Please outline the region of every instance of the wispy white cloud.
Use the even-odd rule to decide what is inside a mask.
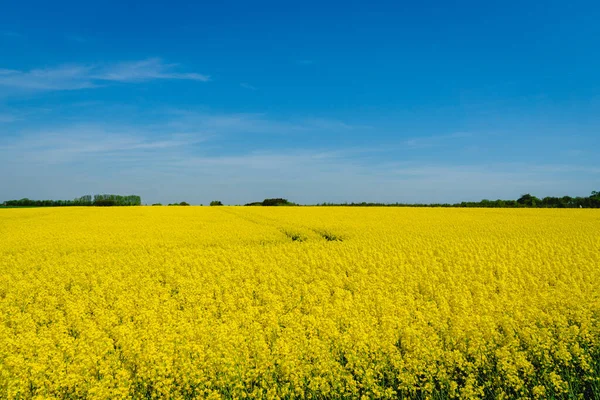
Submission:
[[[158,79],[169,79],[190,80],[206,82],[210,80],[210,76],[196,73],[181,73],[172,71],[178,64],[166,64],[157,58],[150,58],[145,60],[130,62],[123,62],[100,68],[90,76],[94,79],[108,81],[131,82],[137,82]]]
[[[335,152],[321,151],[312,149],[283,149],[276,152],[270,151],[256,151],[242,154],[232,155],[210,156],[192,156],[179,160],[173,162],[172,165],[184,168],[228,168],[259,171],[260,170],[267,171],[272,169],[285,170],[294,170],[300,173],[304,173],[310,165],[314,166],[317,163],[328,163],[334,160],[342,160],[340,151]]]
[[[237,152],[222,148],[215,151],[214,144],[218,139],[204,134],[171,130],[166,124],[157,130],[98,125],[80,125],[39,132],[26,132],[0,146],[0,155],[6,168],[17,172],[10,176],[0,176],[0,185],[6,193],[15,193],[33,177],[46,176],[58,189],[77,179],[79,192],[123,189],[141,194],[149,201],[176,201],[157,192],[156,185],[161,187],[160,193],[175,193],[192,202],[205,202],[216,196],[228,202],[241,203],[279,194],[304,203],[326,201],[380,201],[421,202],[478,200],[482,198],[508,198],[526,191],[541,195],[552,194],[557,184],[564,192],[577,193],[585,189],[591,177],[600,177],[600,169],[582,165],[488,164],[421,163],[414,161],[399,162],[367,157],[372,153],[383,149],[350,147],[265,149]],[[572,177],[583,173],[588,176],[579,180]],[[190,182],[196,182],[196,190],[189,189]],[[75,191],[72,186],[67,193]]]
[[[258,89],[254,86],[247,83],[242,83],[239,85],[243,88],[250,90],[256,90]]]
[[[298,132],[306,129],[306,126],[300,122],[284,120],[271,119],[266,114],[250,113],[238,113],[214,114],[194,111],[180,110],[170,110],[170,119],[167,125],[172,129],[181,130],[196,129],[211,135],[227,136],[239,134],[274,134]]]
[[[366,130],[371,130],[373,127],[366,125],[358,125],[350,124],[346,122],[334,119],[328,118],[305,118],[303,121],[308,125],[314,128],[321,129],[329,131],[348,130],[355,130],[359,129]]]
[[[79,162],[88,162],[94,158],[126,161],[132,157],[137,157],[141,153],[145,153],[150,157],[157,154],[155,153],[194,145],[207,139],[202,134],[189,132],[183,133],[166,131],[150,134],[131,127],[109,127],[97,124],[81,124],[78,125],[41,131],[23,132],[12,140],[8,140],[0,146],[0,155],[4,156],[6,160],[12,159],[16,162],[23,162],[49,165]]]
[[[581,173],[596,174],[600,174],[600,167],[594,167],[584,166],[569,164],[553,164],[551,165],[537,165],[531,166],[531,170],[535,172],[554,173]]]
[[[171,118],[169,124],[171,128],[183,130],[190,127],[208,133],[221,135],[242,134],[290,134],[315,132],[328,133],[343,132],[353,129],[371,129],[366,126],[355,126],[339,120],[322,118],[310,118],[278,119],[264,113],[228,113],[218,114],[192,110],[174,109],[169,112]]]
[[[205,82],[210,80],[209,76],[196,73],[183,73],[173,71],[178,64],[167,64],[157,58],[150,58],[145,60],[107,64],[94,64],[90,65],[78,64],[63,65],[55,67],[28,70],[0,69],[0,86],[28,90],[74,90],[98,87],[111,82],[141,82],[160,79],[201,81]]]
[[[438,146],[454,142],[461,139],[468,139],[472,137],[472,134],[468,132],[455,132],[455,133],[435,135],[428,136],[416,137],[408,139],[403,142],[404,145],[410,148],[426,148]]]
[[[265,114],[214,114],[199,111],[169,110],[157,121],[130,125],[114,122],[98,122],[24,128],[16,131],[20,124],[11,124],[12,134],[0,143],[0,158],[10,174],[0,174],[0,200],[18,197],[59,198],[104,191],[138,193],[147,201],[204,203],[217,198],[229,203],[240,203],[280,196],[304,203],[327,201],[450,202],[488,198],[513,198],[527,191],[537,195],[587,194],[590,183],[600,179],[600,169],[576,162],[563,164],[517,163],[490,163],[483,161],[452,160],[426,161],[409,155],[418,152],[401,138],[394,143],[373,142],[370,146],[308,143],[303,139],[313,132],[345,132],[362,128],[340,121],[320,118],[278,119]],[[463,133],[433,135],[420,145],[446,144],[470,136]],[[263,135],[256,145],[234,146],[235,140],[249,133],[258,138]],[[291,132],[300,133],[276,144],[276,133],[286,136]]]
[[[350,129],[352,127],[336,120],[310,119],[293,121],[272,119],[263,114],[211,114],[177,110],[170,110],[167,120],[153,124],[133,125],[94,123],[72,123],[66,126],[29,128],[25,130],[20,130],[10,139],[0,145],[0,156],[7,160],[40,164],[66,164],[76,162],[87,163],[94,159],[105,160],[110,158],[114,162],[129,162],[133,160],[144,160],[150,164],[155,162],[175,168],[181,168],[219,163],[226,165],[234,165],[237,155],[227,154],[228,142],[233,138],[248,134],[285,136],[291,132],[304,133],[314,131],[321,131],[326,127],[333,129]],[[289,154],[279,157],[260,151],[249,150],[253,166],[280,164],[290,162],[294,160],[305,159],[307,152],[297,156]],[[365,153],[372,150],[361,148],[351,148],[342,150],[326,150],[310,153],[310,159],[317,160],[338,158],[351,154]],[[195,144],[208,143],[211,149],[218,148],[220,152],[212,158],[206,154],[201,157],[192,151]],[[170,162],[166,162],[161,157],[167,157]]]
[[[86,66],[76,65],[65,65],[60,67],[45,69],[34,69],[26,72],[17,70],[4,69],[0,69],[0,86],[4,86],[22,89],[37,90],[71,90],[95,87],[97,84],[93,82],[89,75],[91,68]]]
[[[248,135],[275,135],[285,138],[291,133],[305,134],[310,133],[344,131],[354,127],[341,121],[321,118],[308,118],[292,120],[274,119],[265,114],[217,114],[204,112],[180,110],[169,110],[160,122],[132,125],[97,123],[74,123],[64,126],[46,126],[35,129],[19,130],[12,140],[0,144],[0,154],[17,162],[24,161],[40,164],[62,164],[76,162],[86,163],[94,159],[103,160],[109,158],[114,162],[129,162],[134,159],[181,169],[219,164],[233,167],[238,163],[241,167],[264,168],[275,165],[279,166],[344,158],[379,150],[360,148],[309,150],[296,153],[284,152],[281,156],[269,153],[269,149],[249,148],[243,158],[229,150],[231,140]],[[201,148],[192,148],[201,142],[205,143]]]

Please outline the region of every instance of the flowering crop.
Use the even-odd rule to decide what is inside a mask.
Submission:
[[[134,207],[130,208],[0,209],[0,398],[359,398],[549,398],[600,397],[600,214],[594,210],[253,207]]]

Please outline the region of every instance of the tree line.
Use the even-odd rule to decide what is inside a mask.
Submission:
[[[269,199],[265,199],[261,202],[253,202],[245,204],[245,206],[295,206],[299,204],[297,204],[290,202],[286,199],[282,198],[267,198]]]
[[[592,191],[591,195],[586,197],[574,197],[568,196],[539,198],[530,194],[525,194],[515,200],[490,200],[486,199],[476,202],[444,203],[375,203],[371,202],[349,203],[318,203],[313,206],[340,206],[363,207],[455,207],[472,208],[476,207],[483,208],[600,208],[600,191]],[[3,202],[0,206],[11,207],[53,207],[76,206],[141,206],[141,197],[136,195],[123,196],[107,194],[93,195],[88,195],[72,200],[31,200],[27,198],[16,200],[10,200]],[[246,203],[245,206],[296,206],[300,205],[283,198],[272,198],[257,202]],[[168,206],[189,206],[188,202],[172,203]],[[210,201],[210,206],[223,206],[222,201]],[[163,204],[156,203],[152,205],[158,206]]]
[[[141,197],[136,195],[125,195],[127,196],[108,194],[99,194],[93,196],[87,195],[71,200],[33,200],[26,198],[18,200],[10,200],[2,202],[2,206],[9,207],[54,207],[77,206],[137,206],[141,205]]]
[[[415,203],[370,203],[366,202],[356,203],[321,203],[316,206],[343,206],[366,207],[439,207],[488,208],[600,208],[600,192],[596,191],[592,191],[591,195],[587,197],[574,197],[568,196],[539,198],[530,194],[525,194],[516,200],[490,200],[486,199],[476,202],[444,203],[431,203],[427,204]]]

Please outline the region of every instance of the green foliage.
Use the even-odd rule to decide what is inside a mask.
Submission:
[[[532,207],[536,207],[538,203],[539,204],[542,201],[538,198],[529,194],[523,194],[517,201],[517,203],[523,206]]]
[[[245,206],[296,206],[297,204],[290,202],[286,199],[282,198],[268,198],[270,199],[266,199],[261,202],[254,202],[245,204]]]
[[[492,200],[484,199],[478,202],[464,202],[452,204],[446,203],[417,204],[397,203],[369,203],[365,202],[359,203],[325,203],[317,204],[317,206],[340,206],[363,207],[452,207],[475,208],[600,208],[600,192],[593,191],[589,197],[572,197],[568,196],[558,197],[547,197],[540,199],[530,194],[525,194],[516,200]]]
[[[106,194],[94,195],[93,204],[97,206],[128,206],[141,205],[141,197],[136,195],[123,196],[119,195]]]
[[[183,201],[179,203],[171,203],[167,205],[169,206],[190,206],[190,204],[184,201]]]
[[[95,206],[113,206],[117,205],[115,200],[109,199],[98,199],[100,200],[96,200],[94,203]]]
[[[549,208],[600,208],[600,191],[592,191],[590,197],[573,197],[569,196],[557,197],[546,197],[540,199],[530,194],[525,194],[516,200],[492,200],[484,199],[478,202],[464,202],[452,204],[446,203],[417,204],[395,203],[370,203],[366,202],[356,203],[327,203],[315,204],[320,206],[381,207],[457,207],[510,208],[524,207]],[[87,195],[71,200],[31,200],[27,198],[6,201],[0,205],[2,207],[52,207],[75,206],[130,206],[141,205],[141,197],[136,195],[123,196],[102,194],[93,196]],[[298,205],[283,198],[272,198],[257,202],[246,203],[245,206],[295,206]],[[188,202],[172,203],[168,206],[189,206]],[[222,201],[211,201],[210,206],[222,206]],[[152,205],[160,207],[161,203],[156,203]]]
[[[288,199],[281,198],[269,198],[271,199],[266,199],[262,201],[262,206],[281,206],[294,205],[287,200]]]
[[[71,200],[32,200],[25,198],[18,200],[13,200],[5,201],[2,205],[4,206],[17,207],[53,207],[76,206],[128,206],[141,205],[141,197],[136,195],[125,196],[115,195],[107,195],[96,195],[95,196],[87,195]]]

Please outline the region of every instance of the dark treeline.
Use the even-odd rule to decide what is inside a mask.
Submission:
[[[600,192],[594,190],[589,197],[574,197],[568,196],[539,198],[530,194],[525,194],[516,200],[490,200],[486,199],[476,202],[446,203],[431,203],[427,204],[419,203],[374,203],[368,202],[354,203],[321,203],[313,206],[340,206],[363,207],[455,207],[472,208],[476,207],[485,208],[600,208]],[[12,200],[6,201],[0,205],[6,207],[53,207],[76,206],[136,206],[141,205],[141,197],[136,195],[125,196],[101,194],[92,196],[88,195],[72,200],[31,200],[26,198],[18,200]],[[272,198],[257,202],[248,203],[244,206],[296,206],[300,205],[283,198]],[[189,206],[188,202],[172,203],[168,206]],[[211,201],[210,206],[219,206],[223,205],[221,201]],[[162,205],[155,202],[155,206]]]
[[[518,200],[490,200],[484,199],[478,202],[444,203],[421,204],[393,203],[369,203],[365,202],[359,203],[325,203],[317,204],[317,206],[344,206],[367,207],[462,207],[467,208],[471,207],[494,208],[600,208],[600,192],[593,191],[589,197],[573,197],[569,196],[557,197],[545,197],[541,199],[530,194],[522,195]]]
[[[107,194],[92,195],[87,195],[71,200],[33,200],[26,198],[18,200],[9,200],[2,203],[2,206],[11,207],[54,207],[77,206],[137,206],[141,205],[141,197],[136,195],[130,195],[126,196]]]
[[[254,202],[245,204],[245,206],[296,206],[297,204],[290,202],[286,199],[282,198],[271,198],[269,199],[265,199],[261,202]]]

